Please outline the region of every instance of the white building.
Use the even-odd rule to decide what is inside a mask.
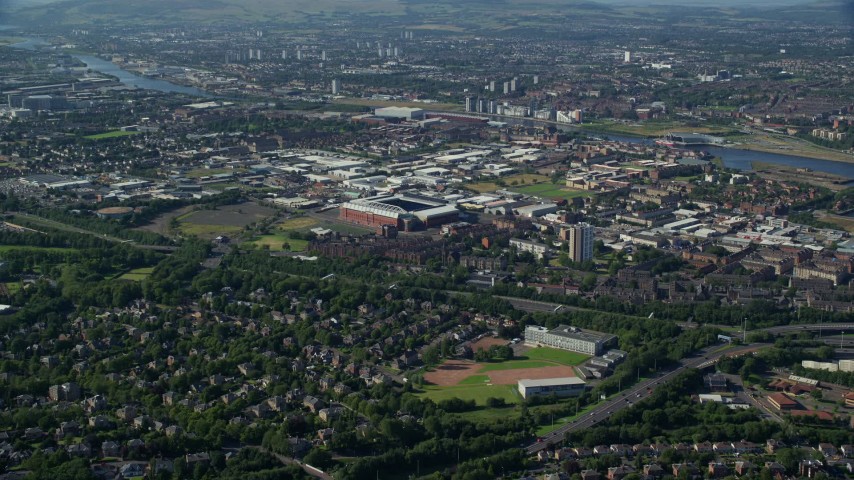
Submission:
[[[374,113],[375,116],[385,118],[402,118],[408,120],[423,120],[425,115],[424,109],[403,107],[386,107],[384,108],[377,108]]]
[[[544,327],[536,326],[527,326],[524,335],[525,344],[529,346],[546,346],[591,355],[600,355],[610,343],[617,338],[613,335],[591,331],[565,325],[561,325],[550,331]]]
[[[548,254],[549,250],[548,246],[544,244],[522,239],[514,239],[516,238],[510,240],[510,245],[517,248],[517,250],[529,252],[533,254],[538,257],[542,257]]]
[[[555,395],[560,397],[577,396],[584,392],[587,384],[582,380],[575,377],[564,377],[560,378],[555,378],[535,380],[523,379],[517,381],[519,393],[526,399],[534,396],[551,395]]]

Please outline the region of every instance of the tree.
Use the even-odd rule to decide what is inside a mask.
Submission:
[[[303,459],[304,463],[322,469],[329,467],[332,463],[332,456],[330,452],[324,449],[314,447]]]
[[[435,346],[431,346],[423,351],[422,355],[422,359],[426,365],[431,366],[437,365],[439,362],[439,349]]]

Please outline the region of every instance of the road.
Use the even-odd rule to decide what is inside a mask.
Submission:
[[[735,356],[755,351],[770,346],[770,344],[754,344],[721,350],[719,345],[714,345],[706,348],[693,356],[682,359],[676,368],[662,371],[659,376],[640,382],[624,392],[601,403],[581,418],[573,421],[544,436],[540,440],[526,447],[526,453],[535,454],[563,441],[567,433],[589,428],[607,419],[614,413],[632,405],[636,399],[640,400],[660,385],[666,382],[685,370],[693,368],[705,368],[711,366],[724,356]],[[775,335],[801,331],[854,331],[854,323],[824,323],[822,324],[794,325],[779,326],[756,330],[768,332]],[[759,409],[764,413],[770,413],[774,418],[773,412],[764,407]]]
[[[732,386],[731,389],[737,399],[741,400],[744,403],[752,406],[758,410],[765,418],[780,423],[784,422],[783,418],[775,412],[772,406],[753,394],[753,393],[744,388],[743,381],[740,375],[726,374],[722,374]]]
[[[304,472],[313,477],[322,480],[333,480],[332,476],[319,469],[291,457],[288,457],[268,450],[268,449],[258,446],[247,446],[243,448],[252,448],[271,455],[277,459],[282,463],[288,465],[296,465],[302,468]]]
[[[529,454],[534,454],[564,440],[567,433],[590,428],[606,420],[615,413],[621,410],[632,406],[635,401],[640,401],[646,397],[659,386],[665,383],[685,370],[693,368],[702,368],[715,362],[720,358],[726,356],[737,356],[770,346],[769,344],[756,344],[722,350],[720,345],[710,346],[693,356],[681,360],[675,368],[664,370],[656,377],[641,381],[625,391],[606,400],[597,405],[594,410],[575,420],[542,437],[540,441],[528,446],[525,451]]]

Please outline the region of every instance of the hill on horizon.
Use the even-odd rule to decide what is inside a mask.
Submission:
[[[697,13],[707,9],[712,16],[722,15],[734,18],[742,16],[775,20],[791,20],[816,19],[830,23],[854,22],[854,2],[849,0],[716,0],[389,0],[148,0],[141,2],[126,0],[0,0],[0,24],[11,23],[19,25],[91,25],[127,22],[138,24],[217,23],[221,22],[244,23],[274,22],[295,25],[304,20],[328,17],[368,16],[406,21],[427,22],[438,20],[450,25],[464,13],[478,14],[488,23],[492,19],[521,15],[558,16],[564,12],[576,14],[619,14],[624,11],[637,15],[678,15],[677,7]]]

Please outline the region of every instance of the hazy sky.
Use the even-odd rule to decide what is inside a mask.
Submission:
[[[702,6],[718,6],[722,5],[733,6],[778,6],[782,4],[789,5],[803,3],[811,3],[811,0],[567,0],[568,4],[579,1],[624,5],[652,4],[667,5]],[[0,10],[4,7],[9,8],[17,8],[40,5],[62,1],[66,1],[70,3],[78,2],[84,0],[0,0]],[[137,3],[139,0],[111,0],[110,4],[133,3]],[[287,5],[287,0],[283,0],[282,3]],[[182,0],[175,0],[177,4]],[[460,0],[462,4],[466,0]]]

